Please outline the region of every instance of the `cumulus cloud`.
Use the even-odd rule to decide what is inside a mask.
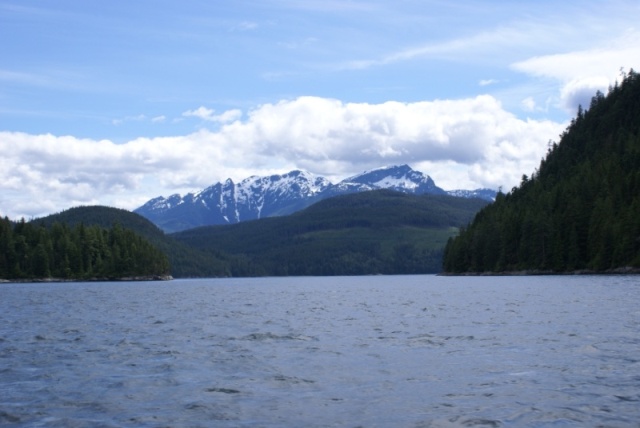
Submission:
[[[121,145],[105,140],[81,139],[69,136],[37,135],[2,131],[0,135],[0,150],[3,154],[0,164],[0,191],[5,199],[1,201],[2,215],[30,217],[45,214],[54,206],[58,210],[75,205],[100,203],[113,204],[113,198],[131,193],[140,196],[140,192],[156,191],[160,188],[179,188],[181,183],[195,181],[189,170],[189,166],[198,164],[189,155],[181,153],[180,147],[195,151],[201,137],[197,133],[187,137],[144,139],[137,139]]]
[[[216,112],[212,109],[209,109],[203,106],[200,107],[194,110],[189,110],[182,113],[183,116],[188,117],[197,117],[204,120],[209,120],[214,116],[214,112]]]
[[[297,162],[300,167],[322,174],[340,176],[387,164],[430,162],[448,162],[468,166],[481,165],[483,171],[490,172],[485,178],[477,172],[472,184],[467,177],[441,175],[442,183],[455,188],[457,179],[471,184],[494,187],[516,183],[523,171],[530,171],[537,165],[549,139],[557,138],[562,126],[548,121],[522,121],[504,110],[498,101],[489,95],[464,100],[405,103],[389,102],[380,104],[346,103],[337,100],[313,97],[301,97],[294,100],[264,105],[250,112],[248,121],[224,127],[220,135],[231,141],[253,142],[260,154]]]
[[[3,215],[39,215],[81,204],[102,203],[133,209],[155,196],[197,190],[229,177],[239,180],[255,174],[269,174],[299,168],[336,180],[379,166],[407,163],[432,176],[444,189],[510,186],[517,184],[522,174],[530,174],[545,153],[549,139],[556,139],[564,126],[550,121],[521,120],[505,110],[495,98],[486,95],[468,99],[409,103],[387,102],[379,104],[347,103],[335,99],[304,97],[261,105],[249,111],[243,121],[233,109],[216,131],[204,129],[185,136],[135,139],[122,144],[71,137],[4,132],[0,133],[0,150],[4,154],[0,161],[0,192],[14,201],[13,207],[0,199]],[[212,110],[201,107],[188,115],[208,118],[216,115]]]
[[[215,114],[215,110],[211,109],[202,106],[194,110],[190,110],[183,113],[182,112],[182,116],[187,117],[196,117],[201,119],[205,121],[221,123],[225,123],[230,122],[237,120],[242,117],[242,112],[240,110],[236,109],[226,111],[221,114],[217,115]]]

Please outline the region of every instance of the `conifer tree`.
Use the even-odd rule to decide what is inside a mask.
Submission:
[[[481,211],[469,226],[446,245],[442,269],[449,272],[510,271],[520,270],[560,272],[587,269],[595,271],[605,271],[622,267],[640,267],[640,76],[632,70],[605,95],[597,91],[586,111],[580,106],[576,117],[562,134],[559,143],[550,143],[547,155],[538,168],[530,177],[523,175],[519,186],[514,187],[508,194],[497,197],[495,202]]]

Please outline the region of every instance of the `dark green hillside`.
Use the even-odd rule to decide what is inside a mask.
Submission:
[[[474,214],[488,202],[480,200],[430,195],[416,196],[385,190],[340,196],[322,201],[304,210],[285,217],[276,217],[224,226],[214,226],[194,229],[170,235],[177,240],[204,251],[232,254],[231,271],[232,276],[257,275],[334,275],[432,273],[440,270],[443,246],[449,237],[457,232],[457,226],[468,223]]]
[[[164,233],[151,222],[141,216],[126,210],[104,206],[79,206],[62,211],[62,212],[34,220],[33,222],[50,227],[56,222],[65,224],[69,226],[73,226],[81,224],[99,226],[103,228],[110,228],[117,223],[123,228],[132,230],[138,234],[150,240],[156,241],[163,238]]]
[[[584,271],[605,272],[627,268],[640,268],[640,76],[632,70],[620,84],[610,89],[608,95],[596,94],[587,110],[579,109],[577,116],[561,137],[560,142],[551,144],[548,153],[531,177],[523,176],[521,184],[506,194],[499,194],[494,203],[480,211],[472,223],[457,238],[450,240],[445,251],[443,270],[450,273],[527,271],[536,272],[561,272]]]
[[[169,273],[169,264],[166,256],[143,238],[132,231],[116,225],[109,229],[98,226],[86,226],[81,223],[74,226],[56,222],[47,227],[42,223],[21,221],[15,224],[6,219],[0,219],[0,279],[22,280],[53,278],[73,280],[82,279],[117,279],[127,277],[147,277],[164,276]]]
[[[117,224],[124,229],[130,230],[143,237],[168,257],[172,276],[177,277],[229,276],[228,262],[224,260],[224,256],[198,251],[173,240],[147,219],[139,215],[126,210],[102,206],[85,206],[68,209],[63,212],[32,221],[50,228],[55,222],[71,226],[82,224],[86,226],[98,226],[102,228],[110,228]]]

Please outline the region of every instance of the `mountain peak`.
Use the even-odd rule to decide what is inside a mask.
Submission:
[[[341,183],[356,183],[370,186],[373,189],[390,189],[400,191],[407,191],[413,193],[429,193],[444,194],[446,192],[435,185],[434,181],[429,176],[414,170],[408,164],[396,166],[388,166],[368,171],[358,175],[347,178]]]
[[[334,184],[325,178],[303,170],[294,170],[287,173],[267,176],[251,176],[237,183],[229,179],[222,183],[217,183],[199,192],[181,197],[175,194],[166,199],[162,197],[155,198],[134,211],[146,217],[168,233],[200,226],[233,223],[267,217],[287,215],[300,210],[320,200],[339,195],[382,189],[388,189],[405,193],[420,194],[448,194],[436,185],[431,177],[413,169],[408,164],[384,167],[364,172]]]

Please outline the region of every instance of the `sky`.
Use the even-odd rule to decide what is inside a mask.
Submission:
[[[432,177],[445,190],[487,188],[509,190],[537,168],[552,141],[557,141],[581,104],[586,108],[596,91],[606,92],[626,70],[640,68],[640,3],[636,0],[567,1],[429,0],[135,0],[124,2],[73,0],[0,0],[0,216],[13,219],[38,217],[80,205],[106,205],[133,210],[154,197],[197,191],[230,178],[236,182],[253,175],[263,176],[301,169],[334,181],[382,166],[406,164]]]

